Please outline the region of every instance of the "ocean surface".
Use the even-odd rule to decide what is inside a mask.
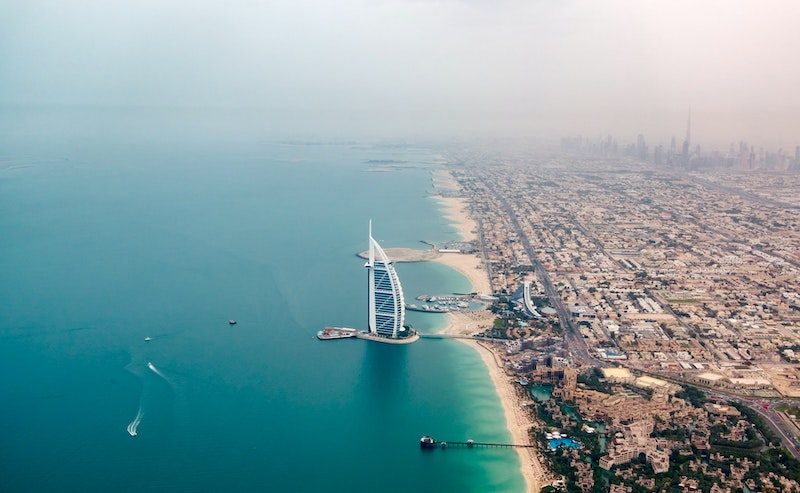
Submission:
[[[165,116],[97,109],[5,109],[0,116],[0,492],[54,491],[107,492],[329,491],[362,492],[522,491],[517,455],[511,450],[419,450],[418,440],[422,433],[449,440],[508,441],[501,405],[476,352],[455,341],[424,340],[409,346],[388,346],[356,340],[319,342],[314,335],[323,325],[365,326],[366,274],[356,252],[366,249],[367,221],[373,219],[375,237],[385,246],[421,246],[418,240],[439,241],[458,238],[428,195],[436,156],[424,149],[389,145],[280,143],[261,135],[252,120],[199,121],[199,115]],[[468,290],[466,278],[446,267],[429,263],[397,266],[407,296]],[[442,315],[409,313],[408,321],[421,331],[434,331],[445,322]],[[368,160],[402,160],[383,172],[370,171]]]

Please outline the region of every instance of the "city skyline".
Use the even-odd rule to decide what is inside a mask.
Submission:
[[[639,133],[634,141],[614,138],[611,134],[604,137],[561,137],[561,149],[565,151],[577,151],[606,156],[625,156],[657,165],[665,165],[683,169],[710,168],[729,168],[742,171],[753,171],[757,170],[794,172],[800,170],[800,144],[775,149],[751,143],[746,140],[731,141],[726,147],[710,145],[704,147],[694,141],[692,133],[692,115],[689,109],[686,124],[686,133],[681,142],[674,133],[667,143],[657,140],[655,144],[649,143],[644,133]]]

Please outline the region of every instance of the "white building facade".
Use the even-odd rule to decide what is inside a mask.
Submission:
[[[393,264],[379,244],[372,236],[372,225],[370,220],[369,227],[369,257],[365,266],[368,271],[368,329],[370,333],[385,337],[396,338],[406,332],[404,328],[405,316],[405,306],[402,288]]]

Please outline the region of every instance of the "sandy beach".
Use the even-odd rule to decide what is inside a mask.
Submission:
[[[444,253],[432,260],[446,265],[462,273],[473,284],[473,289],[479,293],[491,294],[492,291],[486,271],[478,254]],[[477,240],[477,225],[468,213],[468,199],[459,197],[453,197],[433,196],[439,203],[444,217],[455,225],[458,230],[462,240],[467,241]],[[461,190],[459,186],[447,170],[439,170],[433,173],[433,180],[436,188],[457,191]]]
[[[507,427],[515,444],[531,444],[528,431],[536,423],[523,411],[524,397],[518,394],[514,384],[501,366],[497,357],[489,345],[475,340],[458,339],[474,348],[478,352],[488,371],[500,399],[504,412]],[[445,253],[433,260],[449,266],[462,273],[470,281],[477,292],[484,293],[492,293],[487,274],[477,254]],[[448,312],[448,326],[441,332],[456,335],[470,335],[490,327],[494,320],[494,314],[487,310],[471,312]],[[469,216],[465,198],[437,197],[442,205],[445,217],[453,222],[458,228],[464,240],[472,240],[477,238],[475,221]],[[516,448],[525,482],[525,491],[538,493],[544,484],[547,475],[538,458],[538,448]],[[441,170],[434,173],[434,182],[438,188],[458,189],[458,185],[447,171]]]
[[[531,444],[528,431],[534,424],[532,420],[522,408],[523,400],[517,393],[515,386],[498,363],[494,354],[488,347],[479,341],[469,340],[461,340],[474,347],[479,353],[489,372],[491,378],[500,398],[504,411],[507,426],[514,444]],[[538,457],[539,450],[535,448],[515,448],[520,460],[521,471],[525,480],[527,492],[538,493],[544,485],[546,475]]]
[[[448,220],[458,227],[459,232],[463,241],[470,241],[477,240],[476,226],[474,221],[470,217],[468,211],[468,203],[467,199],[459,197],[453,197],[433,196],[440,204],[442,211],[442,215]]]
[[[483,268],[480,258],[475,254],[449,253],[442,253],[442,254],[432,260],[432,261],[441,263],[450,267],[459,272],[467,278],[472,285],[475,291],[482,294],[490,294],[492,292],[486,272]]]
[[[442,215],[456,226],[461,236],[463,241],[470,241],[477,240],[477,229],[475,221],[470,217],[468,209],[469,203],[467,199],[462,197],[456,197],[437,195],[432,196],[438,201],[442,210]],[[461,189],[459,184],[447,170],[438,170],[433,173],[432,179],[434,186],[438,191],[459,192]]]
[[[513,444],[532,444],[528,432],[531,427],[535,426],[535,422],[523,409],[526,399],[518,393],[515,385],[500,365],[499,361],[488,343],[465,339],[457,339],[461,342],[473,347],[479,354],[488,371],[503,408],[507,427],[511,436]],[[441,332],[456,335],[471,335],[484,328],[491,326],[495,316],[487,310],[473,312],[454,312],[448,313],[448,326]],[[538,493],[545,484],[547,475],[538,457],[539,450],[535,448],[515,448],[520,460],[521,471],[526,485],[526,492]]]

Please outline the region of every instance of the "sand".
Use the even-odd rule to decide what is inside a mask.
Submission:
[[[442,211],[442,215],[456,226],[460,234],[463,241],[473,241],[478,240],[476,222],[469,216],[468,205],[468,200],[461,197],[453,197],[433,196],[439,203]]]
[[[458,339],[476,349],[488,370],[503,407],[506,423],[513,442],[517,444],[531,444],[528,431],[536,422],[523,410],[524,398],[518,394],[514,384],[499,363],[499,359],[487,343],[466,339]],[[471,254],[445,253],[433,260],[449,266],[462,273],[472,284],[474,289],[481,293],[492,293],[487,274],[478,256]],[[471,335],[490,327],[495,319],[494,314],[487,310],[469,312],[448,312],[448,326],[441,332],[456,335]],[[544,485],[548,475],[542,466],[538,448],[516,448],[526,486],[524,491],[538,493]],[[445,217],[451,220],[458,228],[465,240],[477,239],[475,223],[469,215],[466,200],[462,198],[437,197],[443,207]],[[448,172],[435,172],[434,183],[441,188],[457,189],[458,185]]]
[[[460,185],[449,170],[440,168],[434,171],[432,175],[432,179],[435,189],[444,189],[454,191],[461,190]]]
[[[448,266],[459,272],[467,278],[472,285],[474,290],[481,294],[491,294],[491,289],[486,271],[483,267],[480,259],[477,254],[451,253],[444,253],[430,260]]]
[[[501,401],[505,416],[507,427],[515,444],[532,444],[528,431],[535,424],[522,407],[523,403],[513,383],[498,364],[494,353],[483,343],[476,341],[475,340],[460,340],[474,347],[479,353],[485,365],[489,369],[489,373]],[[526,492],[539,493],[547,476],[538,457],[539,452],[538,448],[515,448],[520,460],[521,471],[525,480]]]
[[[526,413],[522,406],[526,403],[526,398],[518,394],[516,387],[499,363],[498,358],[489,344],[469,339],[457,339],[474,348],[479,354],[488,371],[503,408],[507,427],[512,438],[512,442],[516,444],[533,444],[529,436],[528,430],[536,425],[535,421]],[[448,326],[441,332],[456,335],[469,335],[491,326],[495,316],[487,310],[474,312],[454,312],[448,313]],[[539,457],[539,448],[515,448],[520,460],[521,470],[526,486],[525,492],[538,493],[544,485],[548,476]]]
[[[427,249],[397,248],[384,248],[384,251],[393,262],[397,263],[410,262],[408,263],[428,261],[436,259],[442,255],[441,253],[431,248]],[[363,259],[369,259],[369,251],[364,251],[357,254],[357,256]]]
[[[432,260],[446,265],[462,273],[472,284],[474,290],[480,293],[488,294],[492,292],[487,273],[478,254],[443,253],[438,257]],[[477,241],[478,239],[476,223],[469,214],[467,198],[434,196],[439,203],[444,217],[455,225],[463,241]],[[438,188],[445,188],[453,192],[461,189],[450,173],[444,170],[439,170],[434,173],[434,182]]]

